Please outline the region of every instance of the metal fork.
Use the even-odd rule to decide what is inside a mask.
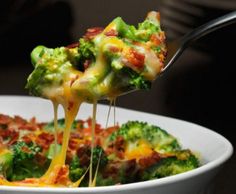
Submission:
[[[236,22],[236,11],[234,11],[227,14],[225,15],[210,21],[203,25],[193,30],[185,35],[181,38],[166,44],[168,45],[167,46],[168,52],[167,57],[165,63],[166,64],[160,74],[161,75],[167,71],[174,63],[180,56],[187,47],[191,45],[191,43],[207,34],[228,25],[233,23]]]

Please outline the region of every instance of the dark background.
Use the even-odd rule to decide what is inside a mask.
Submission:
[[[115,16],[122,16],[125,21],[134,24],[141,22],[149,10],[159,10],[161,14],[161,22],[167,36],[167,42],[179,37],[194,28],[212,19],[227,13],[236,9],[236,0],[230,0],[158,0],[85,0],[70,0],[66,1],[46,0],[7,0],[1,2],[0,11],[0,94],[15,95],[28,95],[28,91],[24,89],[27,77],[32,70],[29,54],[34,47],[41,44],[51,47],[71,44],[84,34],[86,28],[96,26],[106,26]],[[157,79],[153,85],[151,91],[140,91],[118,98],[117,102],[118,106],[169,116],[193,122],[207,127],[214,130],[223,135],[236,145],[235,124],[236,97],[235,93],[236,65],[235,59],[236,51],[236,25],[234,24],[216,31],[196,42],[192,47],[187,49],[171,69],[163,76]],[[236,156],[234,155],[216,178],[216,189],[215,194],[228,194],[235,193],[233,184],[236,176]]]

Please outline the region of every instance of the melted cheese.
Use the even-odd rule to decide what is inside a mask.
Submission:
[[[91,145],[91,152],[90,163],[89,178],[89,187],[93,186],[93,177],[92,179],[93,173],[93,151],[95,144],[95,131],[96,119],[97,101],[95,100],[93,104],[93,111],[92,124]]]
[[[153,152],[152,148],[151,147],[147,142],[140,140],[142,141],[140,141],[136,144],[135,145],[129,144],[128,145],[125,150],[125,154],[124,154],[126,158],[126,159],[130,160],[131,159],[139,159],[139,158],[151,155]]]

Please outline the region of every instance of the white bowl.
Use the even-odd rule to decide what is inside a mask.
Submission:
[[[232,146],[229,141],[222,136],[204,127],[195,124],[180,120],[141,112],[120,108],[116,108],[116,115],[117,121],[121,124],[129,120],[136,120],[145,121],[149,123],[157,125],[166,130],[170,133],[177,137],[184,147],[189,148],[199,154],[202,164],[202,166],[194,170],[184,173],[160,179],[143,182],[122,185],[90,188],[40,188],[20,187],[0,186],[0,193],[4,194],[70,194],[74,193],[83,194],[107,193],[114,194],[210,194],[209,187],[211,182],[224,163],[229,159],[232,154],[233,150]],[[0,96],[0,113],[11,115],[18,115],[28,119],[34,116],[36,117],[38,121],[51,121],[53,118],[52,106],[49,101],[33,97],[13,96]],[[108,107],[104,105],[99,105],[98,108],[97,122],[103,124],[106,122],[106,118]],[[92,105],[84,104],[81,108],[77,118],[85,119],[92,115]],[[63,112],[60,108],[59,113],[60,117],[63,117]]]

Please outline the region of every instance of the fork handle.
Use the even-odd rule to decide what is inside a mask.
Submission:
[[[194,41],[200,38],[205,35],[209,34],[209,33],[221,28],[228,25],[233,23],[236,22],[236,11],[234,11],[222,16],[213,20],[212,20],[193,30],[182,37],[182,46],[186,47],[187,46]]]

